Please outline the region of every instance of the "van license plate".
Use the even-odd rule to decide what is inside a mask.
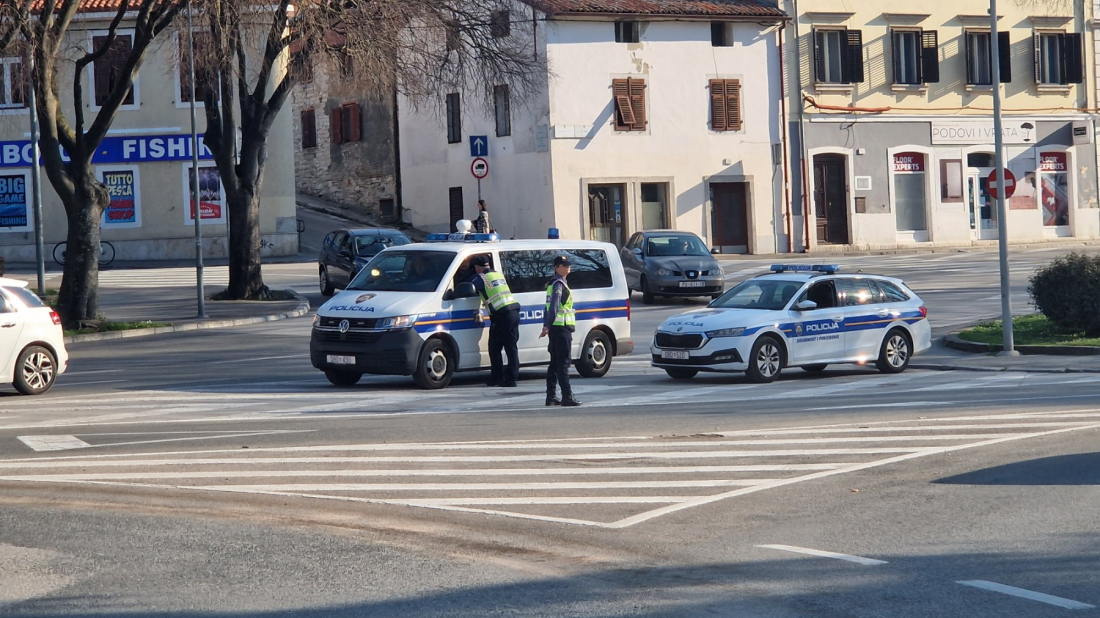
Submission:
[[[689,360],[689,352],[685,351],[661,350],[661,358],[665,359],[682,360]]]
[[[678,286],[682,288],[701,287],[705,287],[706,282],[702,281],[680,281]]]
[[[344,365],[353,365],[357,362],[355,356],[331,355],[327,355],[327,361],[329,364]]]

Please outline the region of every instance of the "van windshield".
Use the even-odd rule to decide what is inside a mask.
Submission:
[[[408,292],[431,292],[437,290],[443,277],[454,260],[456,253],[445,251],[400,251],[388,250],[381,253],[370,261],[349,284],[347,290]]]

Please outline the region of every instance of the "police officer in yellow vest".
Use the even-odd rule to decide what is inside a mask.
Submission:
[[[581,402],[574,397],[569,380],[569,370],[571,355],[572,334],[575,330],[575,312],[573,306],[573,297],[566,280],[571,270],[571,264],[566,256],[558,256],[553,260],[555,277],[547,289],[547,298],[544,315],[544,324],[540,337],[549,336],[549,349],[551,360],[547,372],[547,389],[546,406],[559,405],[567,407],[581,406]],[[560,385],[562,397],[558,399],[555,388]]]
[[[519,368],[518,346],[520,319],[520,304],[515,300],[503,275],[491,269],[488,256],[476,256],[471,262],[476,275],[471,279],[484,305],[489,307],[491,321],[488,344],[491,368],[491,374],[487,386],[516,387]],[[506,352],[508,357],[508,367],[504,370],[502,352]],[[477,317],[480,321],[480,309]]]

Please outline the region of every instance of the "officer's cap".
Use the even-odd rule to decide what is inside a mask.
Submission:
[[[473,258],[471,262],[472,266],[481,266],[486,267],[490,266],[489,258],[483,255],[480,255]]]
[[[562,255],[555,257],[553,264],[556,269],[559,266],[572,266],[567,256]]]

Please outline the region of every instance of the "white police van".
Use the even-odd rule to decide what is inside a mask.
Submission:
[[[343,291],[321,306],[314,320],[310,348],[311,362],[336,386],[356,385],[363,374],[410,375],[421,388],[432,389],[447,387],[455,372],[488,370],[488,318],[479,324],[475,316],[481,304],[470,278],[475,274],[469,263],[474,256],[488,256],[494,270],[503,273],[521,309],[519,352],[521,367],[550,363],[546,340],[540,340],[547,288],[553,276],[553,258],[565,254],[573,266],[567,281],[575,297],[576,329],[572,356],[577,370],[584,377],[601,377],[609,371],[613,356],[631,353],[629,293],[617,250],[612,244],[589,241],[535,240],[501,241],[497,234],[429,234],[427,242],[388,248],[371,260]],[[460,221],[457,229],[469,230],[469,221]]]
[[[656,330],[651,349],[653,366],[663,368],[674,379],[690,379],[701,371],[724,372],[745,372],[753,382],[772,382],[785,367],[797,366],[807,371],[820,372],[829,364],[874,362],[882,372],[893,373],[905,370],[912,356],[931,348],[931,331],[924,302],[899,279],[863,274],[838,274],[838,265],[773,265],[770,273],[746,280],[711,303],[706,309],[685,313],[665,320]]]

